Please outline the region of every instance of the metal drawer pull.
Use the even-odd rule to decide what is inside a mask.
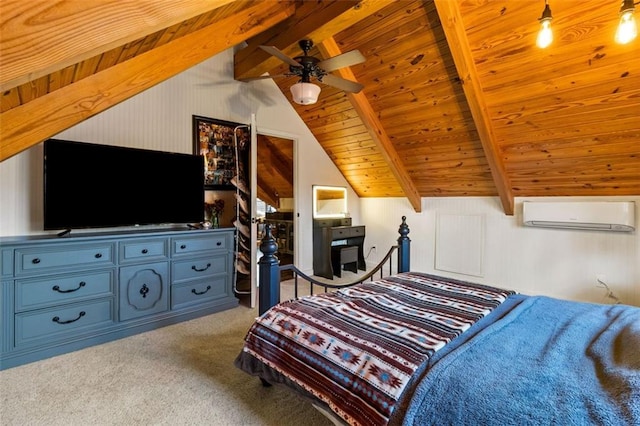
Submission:
[[[34,264],[38,264],[42,261],[38,258],[34,258],[33,260],[32,258],[32,263]]]
[[[86,315],[86,313],[85,311],[81,311],[78,317],[74,319],[65,321],[61,321],[59,317],[57,316],[53,317],[52,320],[53,321],[59,324],[67,324],[72,323],[78,320],[82,317]]]
[[[140,290],[140,294],[141,294],[143,298],[147,298],[146,297],[150,290],[148,286],[145,284],[144,283]]]
[[[96,253],[95,256],[96,259],[98,259],[102,258],[102,254],[100,253]]]
[[[184,244],[180,246],[180,249],[186,249],[186,244],[185,246]]]
[[[222,244],[221,240],[220,242],[219,240],[216,244],[217,246],[221,246]]]
[[[201,291],[203,292],[198,292],[194,289],[191,290],[192,293],[196,295],[202,295],[208,292],[211,288],[211,287],[209,284],[206,289],[207,290]]]
[[[57,285],[53,286],[52,290],[61,293],[69,293],[74,292],[78,290],[86,285],[86,282],[82,281],[81,280],[78,287],[73,289],[65,290],[61,290],[59,286]]]
[[[194,265],[192,267],[193,270],[199,272],[206,271],[210,266],[211,268],[211,263],[207,263],[206,267],[199,269]]]

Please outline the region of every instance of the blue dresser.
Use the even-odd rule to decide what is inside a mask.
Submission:
[[[1,334],[0,369],[4,369],[216,312],[238,306],[238,301],[233,292],[233,266],[235,229],[161,231],[97,234],[81,234],[65,237],[49,236],[0,238],[0,330]]]

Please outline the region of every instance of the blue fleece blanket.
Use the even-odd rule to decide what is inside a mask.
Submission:
[[[601,305],[571,302],[544,297],[527,297],[502,318],[480,331],[466,344],[461,344],[436,362],[417,386],[401,422],[408,425],[640,425],[640,309],[623,305]]]

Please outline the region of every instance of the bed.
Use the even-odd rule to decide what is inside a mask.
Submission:
[[[261,260],[260,297],[267,301],[260,306],[260,315],[246,335],[244,346],[234,363],[237,367],[269,384],[283,385],[311,401],[337,423],[357,425],[451,425],[472,424],[495,425],[515,424],[520,425],[562,424],[640,425],[640,308],[624,305],[605,305],[567,301],[541,296],[525,296],[506,289],[410,271],[408,229],[404,217],[399,230],[397,272],[319,294],[297,297],[278,304],[279,266],[273,256],[275,251],[268,232],[261,248],[267,259]]]

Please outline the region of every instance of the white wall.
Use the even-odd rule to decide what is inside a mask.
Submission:
[[[535,228],[522,226],[522,202],[525,198],[516,200],[516,215],[506,216],[498,199],[489,197],[422,198],[422,213],[415,213],[407,200],[395,198],[361,198],[361,219],[367,226],[365,253],[369,252],[370,247],[376,246],[376,251],[370,254],[367,262],[374,262],[385,254],[388,247],[394,244],[398,236],[397,230],[403,215],[407,217],[411,241],[411,269],[431,273],[513,289],[525,294],[541,294],[567,299],[609,303],[606,290],[597,286],[596,276],[601,275],[612,291],[625,304],[640,305],[640,214],[636,213],[636,231],[632,233]],[[438,214],[483,215],[484,235],[482,277],[435,269],[437,222]],[[458,254],[462,258],[476,256],[476,249],[462,244]],[[615,200],[635,201],[636,209],[640,208],[640,197],[619,197]],[[609,197],[587,198],[565,198],[571,200],[613,200]]]
[[[296,140],[295,154],[296,160],[295,205],[300,216],[297,237],[301,241],[311,241],[312,234],[311,215],[311,192],[313,184],[349,186],[349,208],[356,223],[359,217],[359,199],[272,80],[243,83],[233,80],[233,49],[229,49],[212,58],[55,136],[63,139],[184,153],[193,153],[192,126],[192,114],[240,123],[250,123],[252,113],[256,113],[256,127],[260,133],[280,135]],[[0,237],[43,233],[42,143],[0,163]],[[301,250],[299,267],[309,272],[312,268],[311,250]]]

